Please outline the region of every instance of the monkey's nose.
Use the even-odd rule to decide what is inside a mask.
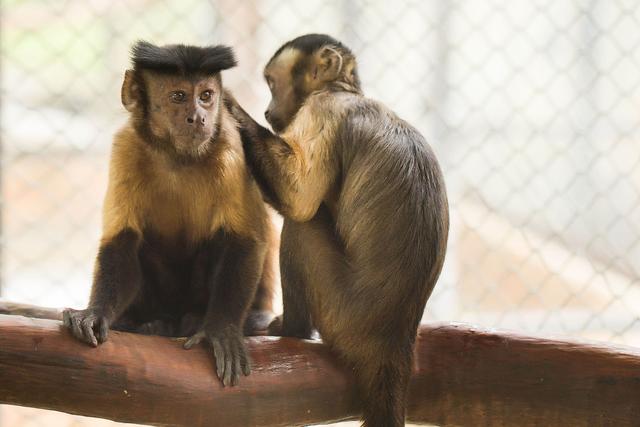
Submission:
[[[264,115],[267,120],[268,120],[270,115],[270,111],[269,110],[265,110]]]
[[[205,121],[205,116],[196,115],[194,116],[188,116],[186,120],[188,124],[193,124],[197,122],[198,123],[204,125],[206,120]]]

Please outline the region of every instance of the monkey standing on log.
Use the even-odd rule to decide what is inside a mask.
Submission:
[[[285,218],[281,239],[280,255],[284,310],[283,317],[274,321],[270,329],[278,335],[308,338],[315,326],[323,338],[355,371],[363,402],[365,426],[404,426],[406,392],[412,364],[412,349],[426,302],[442,269],[449,227],[448,206],[442,174],[434,153],[418,131],[381,104],[364,97],[361,90],[354,54],[340,42],[326,35],[311,34],[296,38],[279,48],[265,68],[264,75],[273,96],[265,115],[277,135],[259,125],[235,103],[232,111],[239,121],[247,161],[266,195]]]
[[[254,303],[249,330],[268,326],[274,277],[270,265],[274,255],[267,252],[271,224],[259,189],[246,166],[237,123],[229,112],[220,72],[236,65],[232,49],[225,46],[201,47],[178,45],[160,47],[139,41],[132,49],[133,69],[126,71],[121,94],[123,104],[131,116],[129,121],[115,136],[111,155],[109,183],[104,205],[102,238],[96,264],[90,302],[85,310],[66,309],[63,314],[64,322],[78,339],[95,346],[105,341],[109,329],[178,336],[192,335],[185,345],[188,349],[202,340],[209,341],[215,355],[218,376],[225,385],[236,384],[241,373],[248,376],[250,368],[243,340],[243,325],[260,281],[259,299]]]

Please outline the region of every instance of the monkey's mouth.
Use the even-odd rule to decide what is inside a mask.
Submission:
[[[200,129],[196,130],[190,130],[186,132],[182,132],[175,135],[174,139],[179,145],[186,146],[196,147],[206,142],[212,138],[213,134],[213,130],[205,129]]]
[[[286,128],[286,124],[282,121],[277,118],[269,118],[267,120],[271,126],[274,132],[279,133],[280,133]]]
[[[183,136],[177,136],[173,138],[173,143],[176,150],[184,154],[189,154],[198,153],[202,151],[207,151],[208,148],[212,143],[213,132],[202,132],[199,131],[195,132],[191,132]]]

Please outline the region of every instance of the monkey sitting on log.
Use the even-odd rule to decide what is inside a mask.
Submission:
[[[109,329],[177,336],[191,336],[183,346],[187,349],[204,340],[211,346],[216,360],[217,374],[224,385],[236,385],[241,374],[250,374],[250,364],[243,340],[243,327],[259,284],[258,300],[254,301],[249,330],[268,326],[274,277],[270,264],[275,256],[269,245],[271,223],[259,188],[246,166],[237,123],[229,111],[220,73],[236,65],[232,49],[222,45],[206,47],[172,45],[160,47],[140,40],[132,49],[133,68],[126,71],[121,93],[122,103],[130,115],[129,121],[115,136],[111,153],[109,182],[104,204],[102,237],[96,261],[90,302],[85,310],[66,309],[63,313],[64,322],[75,337],[95,347],[106,340]]]
[[[264,69],[264,76],[273,97],[264,115],[276,134],[259,125],[235,102],[232,110],[239,122],[247,161],[267,198],[285,218],[281,239],[280,256],[284,314],[271,325],[271,331],[277,335],[309,338],[315,326],[325,342],[334,349],[355,372],[363,404],[364,426],[404,426],[406,393],[412,364],[412,349],[424,308],[443,266],[449,227],[448,203],[442,173],[433,151],[418,131],[383,105],[365,97],[362,92],[354,54],[345,45],[327,35],[311,34],[291,40],[278,49]]]

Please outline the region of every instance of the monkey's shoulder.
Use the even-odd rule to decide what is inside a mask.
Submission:
[[[344,112],[341,131],[348,134],[353,138],[375,141],[382,139],[388,141],[393,140],[398,142],[407,141],[419,142],[421,146],[427,143],[418,129],[402,118],[391,109],[383,103],[374,99],[364,97],[360,97],[351,103],[348,109]]]
[[[127,162],[132,163],[138,160],[141,156],[140,150],[143,143],[142,139],[135,130],[132,123],[127,123],[116,132],[113,138],[111,149],[111,156],[110,160],[112,165],[116,167]]]
[[[396,113],[381,102],[358,93],[346,92],[336,92],[324,91],[310,96],[301,109],[300,113],[308,121],[316,121],[324,126],[333,123],[337,125],[347,121],[359,122],[360,126],[367,126],[379,128],[383,126],[405,126],[406,122],[399,118]]]

